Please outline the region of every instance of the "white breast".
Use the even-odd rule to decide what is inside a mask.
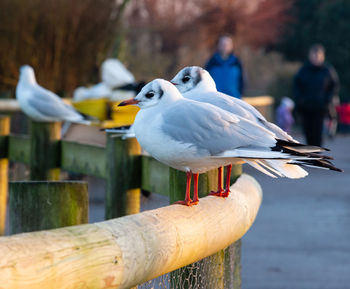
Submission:
[[[163,163],[167,164],[169,166],[182,171],[187,171],[191,170],[194,173],[202,173],[207,171],[230,163],[232,161],[225,159],[213,159],[209,154],[202,151],[200,153],[192,144],[186,143],[182,143],[173,139],[160,129],[163,121],[161,114],[151,108],[142,110],[137,114],[133,127],[137,139],[143,149],[156,159]]]

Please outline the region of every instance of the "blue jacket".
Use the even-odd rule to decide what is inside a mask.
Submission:
[[[224,60],[219,53],[215,53],[209,60],[205,68],[210,74],[213,78],[217,86],[217,90],[221,92],[232,96],[237,98],[241,98],[242,93],[243,89],[243,75],[242,66],[238,58],[234,55],[230,54],[228,58]]]

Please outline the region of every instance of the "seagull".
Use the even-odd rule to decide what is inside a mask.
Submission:
[[[214,105],[185,98],[174,85],[164,79],[156,79],[146,85],[136,97],[122,102],[119,106],[135,104],[141,108],[134,121],[133,128],[136,138],[145,151],[159,161],[173,168],[186,172],[187,179],[185,200],[177,203],[189,206],[198,204],[198,174],[220,167],[235,164],[247,163],[272,177],[302,178],[308,174],[301,166],[319,167],[339,171],[328,161],[326,156],[317,155],[312,152],[305,153],[295,152],[294,147],[305,147],[301,144],[279,139],[274,133],[255,122],[224,110]],[[194,188],[193,201],[190,196],[190,186],[192,174],[194,181]],[[227,197],[229,193],[228,189],[224,194],[214,194],[223,197]]]
[[[214,105],[222,109],[241,117],[252,121],[270,131],[274,133],[278,139],[287,141],[297,143],[295,139],[276,125],[270,122],[268,122],[262,114],[252,106],[246,102],[242,100],[217,91],[215,82],[207,70],[197,66],[192,66],[190,67],[186,67],[179,71],[171,81],[183,95],[186,98]],[[218,170],[218,189],[215,195],[228,194],[229,186],[226,186],[225,192],[222,187],[222,179],[223,169],[221,166]],[[313,152],[317,151],[316,147],[306,147],[297,147],[298,150],[302,149],[302,152],[305,152],[306,148]],[[232,165],[227,165],[227,175],[230,176]],[[255,164],[256,168],[261,169],[261,167]],[[324,149],[319,148],[320,152]]]
[[[87,118],[81,114],[72,107],[64,103],[60,97],[52,92],[42,87],[36,82],[35,74],[32,67],[28,65],[25,65],[20,68],[20,74],[19,81],[16,88],[16,97],[21,108],[27,116],[36,121],[43,122],[51,122],[64,121],[76,123],[90,124],[92,122],[85,119]]]
[[[276,134],[279,139],[297,142],[292,137],[275,124],[268,122],[262,114],[255,108],[253,106],[242,100],[217,91],[215,82],[207,70],[197,66],[192,66],[190,67],[186,67],[179,71],[171,81],[183,95],[186,98],[211,104],[242,117],[256,122]]]

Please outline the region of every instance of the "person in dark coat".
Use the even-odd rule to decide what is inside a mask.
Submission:
[[[239,59],[233,53],[233,43],[231,38],[227,35],[222,35],[218,41],[217,50],[209,60],[206,65],[205,68],[210,74],[213,78],[217,86],[217,90],[221,92],[240,99],[243,91],[243,71],[241,63]]]
[[[338,92],[339,83],[337,74],[334,68],[329,64],[325,62],[325,51],[323,45],[315,44],[310,49],[308,59],[297,73],[294,79],[294,98],[297,112],[299,113],[302,119],[302,124],[307,144],[311,145],[322,146],[322,136],[324,120],[328,113],[333,98]]]

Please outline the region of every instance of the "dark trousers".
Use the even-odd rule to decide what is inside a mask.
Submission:
[[[309,145],[322,146],[323,127],[325,115],[325,111],[312,111],[304,110],[299,112],[302,118],[302,123],[303,129],[306,139],[307,144]]]

